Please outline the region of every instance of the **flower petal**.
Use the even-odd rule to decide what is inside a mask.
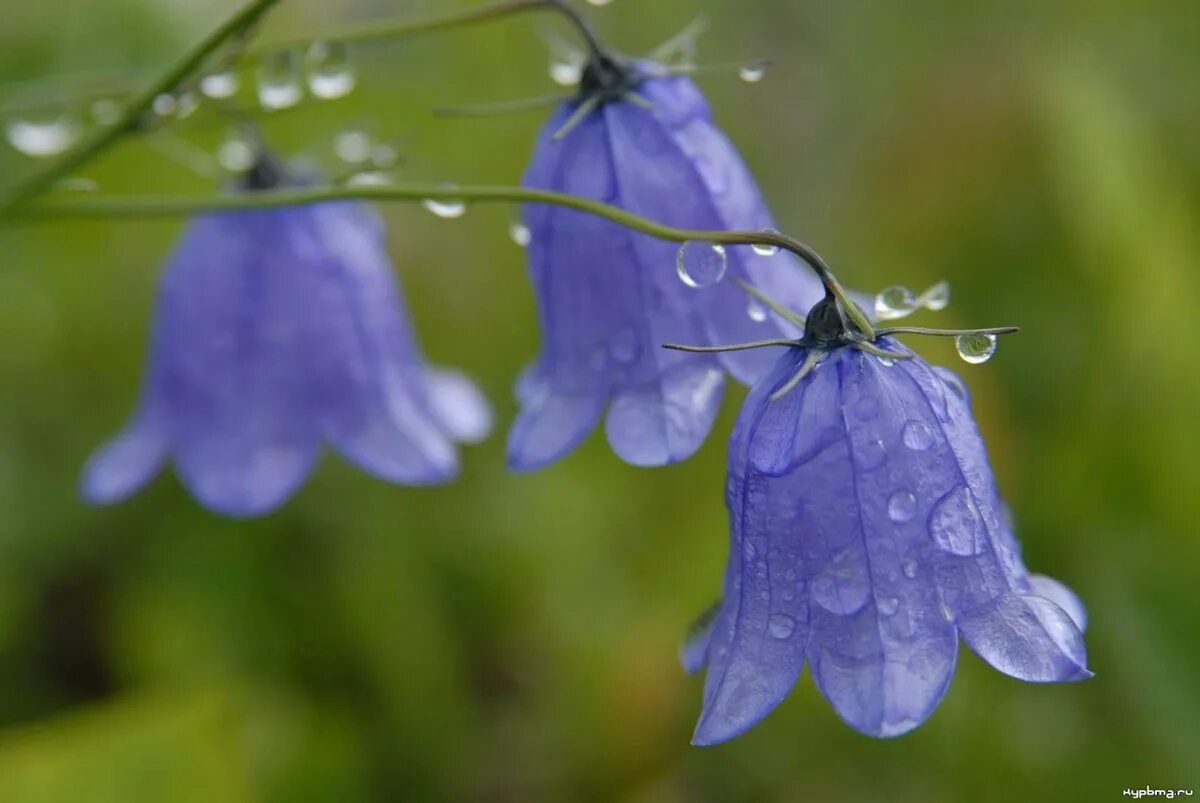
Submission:
[[[1033,574],[1029,576],[1030,594],[1043,597],[1053,602],[1066,612],[1081,633],[1086,630],[1087,622],[1087,614],[1085,606],[1077,595],[1064,584],[1053,578],[1043,575]]]
[[[959,616],[957,622],[960,631],[968,644],[980,657],[999,671],[1022,680],[1034,682],[1067,682],[1088,679],[1093,675],[1086,667],[1086,650],[1081,633],[1067,613],[1052,601],[1040,596],[1006,594],[991,602]]]
[[[724,384],[724,374],[707,360],[699,360],[693,363],[683,362],[664,373],[659,381],[618,392],[607,415],[606,430],[609,442],[617,455],[630,464],[642,466],[656,466],[687,459],[698,449],[708,435],[719,408]]]
[[[160,416],[151,402],[144,405],[134,418],[118,436],[98,449],[89,459],[82,474],[80,489],[85,501],[96,505],[110,505],[124,500],[144,486],[162,468],[167,452],[167,435]]]
[[[453,370],[441,368],[427,368],[425,372],[426,384],[431,410],[445,433],[455,441],[472,444],[481,442],[489,435],[492,425],[492,413],[489,405],[477,386],[463,373]]]

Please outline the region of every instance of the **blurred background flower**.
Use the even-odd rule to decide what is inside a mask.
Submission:
[[[897,741],[875,742],[843,726],[806,681],[754,731],[715,749],[689,747],[702,682],[679,671],[675,650],[691,617],[717,594],[727,545],[723,437],[711,437],[692,461],[655,471],[624,466],[596,433],[569,458],[534,476],[506,474],[502,438],[466,453],[462,480],[444,489],[396,489],[327,458],[304,491],[279,513],[253,523],[224,521],[195,506],[172,477],[116,509],[93,511],[74,501],[77,467],[134,402],[158,269],[183,222],[95,222],[0,228],[0,795],[7,801],[263,801],[486,800],[490,801],[1097,800],[1131,786],[1196,787],[1200,727],[1197,468],[1200,396],[1189,316],[1200,304],[1200,93],[1196,89],[1200,4],[1067,0],[1034,6],[925,0],[916,3],[624,0],[592,14],[607,41],[629,53],[647,52],[701,12],[712,17],[699,60],[776,59],[762,83],[702,78],[717,120],[752,166],[782,229],[814,243],[853,288],[953,283],[950,309],[911,320],[945,326],[1020,323],[987,366],[960,368],[1030,565],[1064,580],[1088,603],[1090,682],[1066,687],[1030,686],[1000,676],[964,650],[950,696],[923,727]],[[466,121],[434,119],[432,107],[544,93],[550,86],[536,20],[355,49],[360,86],[348,97],[274,113],[264,127],[284,151],[324,154],[347,128],[381,142],[402,138],[406,179],[516,182],[543,114]],[[478,206],[456,221],[398,204],[382,210],[419,335],[432,362],[459,366],[479,379],[504,425],[515,414],[511,381],[537,351],[536,311],[507,209]],[[0,83],[58,74],[149,76],[234,6],[232,2],[68,1],[0,6]],[[121,148],[84,174],[106,191],[206,191],[210,183],[141,145]],[[343,20],[446,10],[451,2],[288,2],[267,28],[280,36]],[[203,110],[188,120],[187,139],[215,152],[226,127]],[[0,173],[8,182],[30,162],[3,146]],[[952,343],[917,344],[932,363],[954,361]],[[731,391],[713,432],[728,433],[741,391]]]

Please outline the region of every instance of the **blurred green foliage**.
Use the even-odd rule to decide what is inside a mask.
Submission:
[[[724,441],[741,391],[732,392],[712,440],[687,464],[650,472],[621,465],[597,436],[560,465],[527,477],[503,471],[503,432],[467,454],[462,480],[445,489],[398,489],[373,481],[331,458],[283,512],[255,522],[224,521],[198,508],[170,476],[116,509],[87,510],[75,500],[76,471],[91,449],[118,428],[136,396],[158,266],[181,224],[131,221],[0,227],[0,801],[141,801],[975,801],[1116,799],[1124,788],[1200,786],[1198,455],[1200,394],[1190,314],[1200,307],[1200,3],[1057,0],[1048,3],[624,0],[592,14],[611,44],[643,52],[703,12],[713,21],[700,53],[707,62],[771,55],[776,65],[762,85],[705,79],[717,118],[744,150],[784,228],[820,247],[848,285],[864,289],[951,280],[956,297],[938,325],[1021,324],[987,366],[964,369],[1001,486],[1013,508],[1029,565],[1069,582],[1089,605],[1093,681],[1059,688],[1020,684],[991,671],[964,649],[949,696],[927,725],[896,741],[874,742],[843,727],[806,678],[763,724],[732,743],[705,751],[688,746],[702,683],[679,672],[674,652],[690,617],[717,594],[725,556]],[[272,141],[289,153],[327,154],[333,134],[348,124],[403,140],[408,179],[515,182],[541,119],[537,113],[490,120],[435,120],[433,106],[539,95],[549,85],[534,20],[360,49],[361,88],[347,100],[309,105],[265,122]],[[428,354],[475,373],[508,422],[513,378],[535,352],[538,334],[520,251],[507,240],[507,209],[476,207],[461,221],[435,221],[417,207],[386,208],[395,260]],[[0,82],[71,73],[150,75],[210,27],[232,3],[68,0],[0,6]],[[105,191],[205,191],[208,185],[142,143],[129,142],[86,171]],[[333,21],[446,10],[452,3],[286,1],[267,27],[271,33],[317,30]],[[203,110],[182,134],[211,150],[225,123]],[[0,147],[0,182],[30,166]],[[919,344],[930,360],[951,362],[947,344]]]

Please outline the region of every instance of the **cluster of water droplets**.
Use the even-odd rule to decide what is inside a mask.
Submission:
[[[376,141],[368,132],[359,128],[350,127],[339,131],[334,135],[332,144],[334,156],[351,171],[345,181],[349,186],[385,186],[391,183],[390,171],[395,167],[399,159],[399,155],[395,147],[389,143]]]
[[[260,62],[256,77],[256,88],[259,106],[268,111],[278,111],[294,107],[304,100],[306,93],[319,100],[332,100],[348,96],[357,86],[357,72],[345,43],[318,41],[311,44],[303,55],[297,51],[283,51],[264,56]]]
[[[950,288],[948,283],[943,281],[934,285],[919,296],[906,286],[896,285],[887,288],[876,295],[874,302],[874,314],[876,319],[881,321],[896,320],[906,317],[920,310],[939,311],[943,310],[948,306],[950,298]]]

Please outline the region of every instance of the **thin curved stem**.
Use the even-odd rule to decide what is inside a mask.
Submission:
[[[952,337],[964,335],[1004,335],[1019,332],[1019,327],[1013,326],[973,329],[944,329],[901,326],[881,329],[876,332],[877,336],[887,336],[901,334]]]
[[[203,65],[210,55],[228,41],[251,27],[280,0],[248,0],[244,5],[175,63],[145,90],[132,99],[124,108],[120,117],[113,124],[96,128],[83,140],[30,177],[0,195],[0,218],[24,202],[37,195],[105,150],[121,137],[136,126],[141,118],[151,111],[156,97],[173,90],[191,74]]]
[[[798,347],[799,341],[784,339],[769,339],[758,341],[720,346],[699,346],[679,344],[663,344],[662,348],[671,350],[695,353],[718,353],[753,350],[761,348],[778,346],[785,347]]]
[[[406,183],[379,187],[362,186],[327,187],[196,198],[180,196],[102,197],[59,202],[42,202],[14,211],[10,218],[30,221],[71,218],[155,217],[188,215],[205,212],[250,210],[349,200],[388,201],[418,201],[422,200],[539,203],[566,207],[597,216],[650,236],[673,242],[698,241],[724,245],[769,245],[788,250],[800,257],[816,272],[829,292],[835,295],[866,337],[873,340],[875,333],[865,315],[850,298],[825,261],[812,247],[796,239],[772,231],[713,231],[678,228],[661,224],[600,201],[539,189],[505,186]]]

